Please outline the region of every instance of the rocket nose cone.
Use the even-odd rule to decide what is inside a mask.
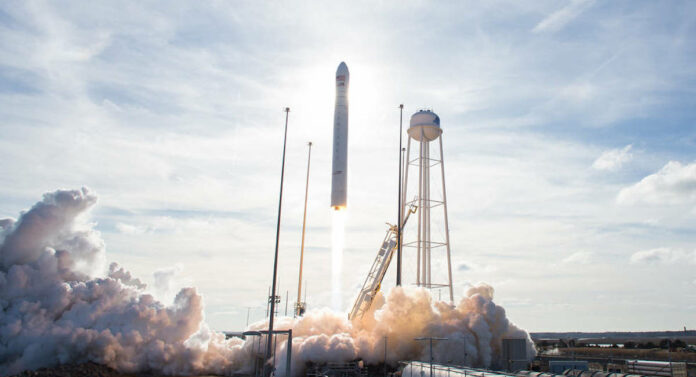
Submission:
[[[348,68],[345,62],[341,62],[338,67],[336,72],[337,76],[340,75],[348,75],[349,73]]]

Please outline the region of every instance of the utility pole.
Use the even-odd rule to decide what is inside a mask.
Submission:
[[[674,377],[672,364],[671,347],[671,339],[668,339],[668,354],[670,373],[670,377]]]
[[[387,375],[387,336],[384,336],[384,376],[386,377]]]
[[[266,354],[266,361],[270,359],[272,352],[272,344],[275,304],[276,288],[278,257],[279,239],[280,231],[282,204],[285,162],[287,135],[288,121],[290,108],[286,107],[284,110],[286,115],[285,120],[282,160],[279,201],[277,222],[276,237],[273,271],[272,288],[272,295],[273,299],[270,304],[269,327]],[[274,368],[269,365],[271,364],[266,364],[267,366],[264,375],[266,377],[270,376]]]
[[[434,376],[433,375],[433,341],[446,340],[448,340],[448,338],[430,337],[420,337],[414,339],[418,341],[423,341],[427,340],[429,341],[430,351],[430,377]]]
[[[402,170],[402,136],[403,110],[404,104],[399,104],[400,114],[399,137],[399,154],[398,193],[398,208],[397,231],[397,260],[396,285],[400,287],[402,278],[401,276],[402,266]]]

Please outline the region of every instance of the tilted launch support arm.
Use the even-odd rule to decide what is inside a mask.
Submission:
[[[373,301],[380,289],[383,280],[390,263],[395,250],[398,245],[398,226],[388,224],[389,227],[381,246],[360,292],[348,317],[351,321],[357,319],[361,319],[370,308]],[[402,230],[411,214],[416,212],[417,207],[411,204],[402,225]]]

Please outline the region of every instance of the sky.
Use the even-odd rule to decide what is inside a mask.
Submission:
[[[16,217],[50,191],[88,187],[100,197],[91,219],[105,240],[108,261],[115,261],[146,282],[157,297],[170,303],[178,287],[195,286],[205,296],[207,321],[217,330],[237,330],[264,317],[274,250],[285,106],[290,107],[279,263],[281,314],[288,294],[290,313],[296,296],[308,140],[313,142],[309,192],[305,270],[309,308],[331,305],[331,213],[330,209],[331,149],[335,68],[345,60],[351,73],[347,228],[343,275],[343,302],[348,310],[373,260],[389,224],[396,222],[399,106],[403,102],[405,120],[421,108],[432,109],[441,117],[455,300],[470,286],[484,281],[495,288],[496,302],[504,306],[511,321],[529,331],[675,330],[696,327],[696,36],[696,3],[685,1],[536,1],[532,2],[494,1],[222,2],[129,2],[5,1],[0,6],[0,218]],[[444,277],[444,258],[433,260],[433,277]],[[415,258],[406,252],[405,269],[412,272]],[[444,234],[439,218],[433,224],[433,234]],[[393,268],[382,287],[394,286]],[[413,285],[412,273],[404,281]]]

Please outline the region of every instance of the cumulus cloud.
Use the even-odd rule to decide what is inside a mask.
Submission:
[[[561,9],[551,14],[538,23],[532,30],[534,33],[555,32],[562,29],[566,25],[594,4],[594,0],[571,0],[570,3]]]
[[[638,203],[657,204],[680,204],[691,203],[696,200],[696,163],[692,163],[684,165],[676,161],[670,161],[658,172],[647,176],[637,183],[628,187],[622,189],[617,196],[617,203],[629,205]]]
[[[664,264],[687,263],[696,264],[696,251],[688,252],[681,250],[664,247],[650,249],[636,252],[630,256],[630,262],[633,264]]]
[[[567,264],[588,264],[592,262],[593,254],[592,252],[576,252],[563,259],[562,263]]]
[[[164,304],[145,292],[146,286],[119,265],[111,264],[105,277],[89,274],[78,267],[88,264],[98,264],[106,253],[101,236],[82,217],[96,202],[96,195],[84,189],[50,193],[17,220],[0,220],[0,329],[0,375],[12,375],[22,371],[66,363],[97,362],[125,372],[152,372],[170,375],[190,375],[211,374],[222,375],[249,374],[263,344],[236,338],[226,339],[224,334],[210,330],[204,319],[203,299],[194,288],[181,288],[171,305]],[[390,346],[388,362],[393,365],[404,359],[426,360],[427,346],[412,339],[425,334],[450,338],[448,343],[435,349],[435,361],[486,367],[502,366],[502,338],[526,338],[529,357],[536,354],[529,335],[508,320],[504,309],[493,301],[494,289],[484,283],[469,288],[465,296],[456,304],[434,299],[428,290],[414,287],[393,289],[383,296],[376,297],[370,311],[362,319],[350,322],[345,313],[322,309],[310,311],[302,318],[279,317],[276,328],[293,328],[292,376],[302,376],[307,362],[349,361],[358,358],[369,364],[381,363],[384,336],[388,337]],[[154,283],[168,289],[180,267],[159,270]],[[271,361],[277,366],[277,376],[285,376],[285,358]],[[278,355],[285,355],[286,341],[278,338]],[[268,325],[262,321],[249,326],[254,330],[266,329]]]
[[[601,170],[615,171],[619,169],[626,163],[632,160],[633,154],[631,153],[632,145],[628,145],[623,148],[609,150],[602,153],[594,162],[592,166],[594,169]]]

